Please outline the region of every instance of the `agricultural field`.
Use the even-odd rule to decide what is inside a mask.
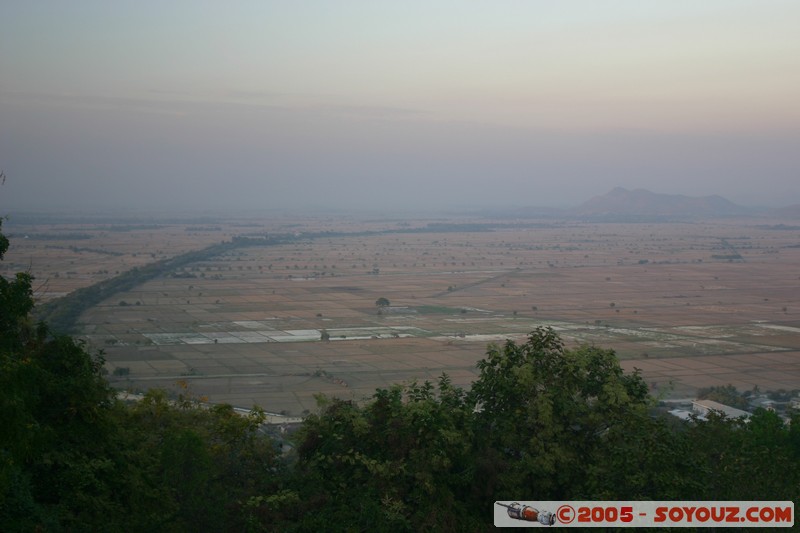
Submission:
[[[590,343],[615,349],[627,370],[640,369],[655,394],[667,397],[691,396],[700,387],[731,384],[744,391],[757,385],[761,390],[800,389],[800,229],[777,221],[757,219],[721,219],[695,223],[621,224],[568,221],[382,220],[283,217],[126,226],[123,231],[108,223],[86,222],[53,226],[16,226],[3,274],[29,269],[41,283],[43,301],[143,264],[241,236],[281,233],[294,236],[290,243],[243,247],[181,267],[119,293],[82,313],[78,332],[93,347],[104,351],[111,378],[120,389],[172,388],[184,381],[195,395],[241,407],[257,404],[271,412],[299,415],[315,408],[318,393],[359,400],[395,382],[436,379],[445,371],[456,384],[467,385],[476,377],[475,363],[484,356],[488,344],[522,339],[537,325],[553,326],[570,345]],[[383,297],[389,305],[375,305]]]

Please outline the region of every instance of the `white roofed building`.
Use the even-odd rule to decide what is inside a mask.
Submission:
[[[715,411],[720,414],[724,415],[728,418],[739,418],[741,417],[748,418],[752,415],[749,412],[710,400],[694,400],[692,403],[692,411],[701,418],[705,418],[710,411]]]

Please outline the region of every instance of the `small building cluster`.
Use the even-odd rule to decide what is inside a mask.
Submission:
[[[731,419],[741,418],[748,419],[756,409],[762,408],[777,413],[783,419],[788,422],[790,418],[788,414],[792,411],[800,411],[800,397],[793,398],[788,402],[778,402],[763,395],[750,400],[751,411],[744,410],[707,399],[696,399],[691,401],[691,407],[689,408],[688,402],[670,410],[669,413],[684,420],[695,418],[699,420],[705,420],[712,411]]]

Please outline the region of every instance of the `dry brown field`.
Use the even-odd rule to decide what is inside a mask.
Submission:
[[[626,369],[639,368],[655,394],[674,397],[691,396],[701,386],[732,384],[743,391],[757,385],[761,390],[800,389],[800,230],[785,221],[753,219],[654,224],[505,221],[485,232],[385,233],[303,239],[302,232],[408,230],[434,222],[487,223],[467,220],[361,220],[341,218],[285,218],[161,224],[123,231],[95,223],[17,229],[3,273],[29,269],[42,283],[41,300],[61,294],[131,267],[249,233],[294,231],[300,240],[292,244],[242,248],[172,273],[183,277],[162,276],[103,302],[80,317],[82,334],[94,348],[104,350],[109,371],[119,388],[173,387],[177,380],[186,380],[195,394],[243,407],[259,404],[268,411],[297,415],[314,408],[317,392],[359,400],[395,382],[436,379],[445,371],[456,384],[467,385],[476,377],[475,365],[491,342],[522,339],[540,324],[554,327],[570,345],[589,343],[616,349]],[[379,312],[375,300],[384,297],[392,304]],[[71,241],[68,234],[88,234],[92,237]]]

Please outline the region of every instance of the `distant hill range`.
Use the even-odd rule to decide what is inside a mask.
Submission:
[[[738,205],[718,195],[696,197],[680,195],[656,193],[643,189],[629,190],[618,186],[606,194],[594,197],[576,207],[570,208],[524,207],[508,210],[494,210],[483,213],[502,218],[572,218],[611,222],[681,221],[685,220],[724,217],[747,217],[793,219],[800,219],[800,204],[779,208],[757,208]]]
[[[581,217],[598,218],[629,218],[679,219],[692,218],[749,215],[753,210],[733,203],[718,195],[697,197],[656,193],[643,189],[629,190],[621,187],[617,187],[605,195],[597,196],[572,209],[567,210],[568,214]]]

